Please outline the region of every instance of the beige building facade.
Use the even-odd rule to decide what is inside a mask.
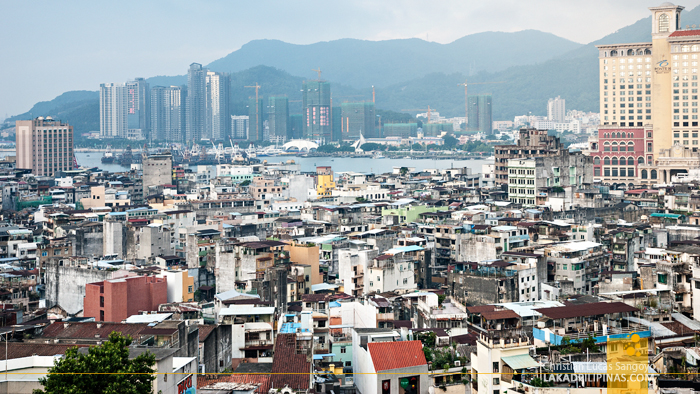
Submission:
[[[637,148],[637,167],[633,175],[627,170],[626,182],[638,183],[670,183],[671,176],[683,172],[696,165],[700,156],[699,96],[700,28],[681,28],[681,13],[685,7],[666,2],[659,6],[649,8],[652,14],[652,42],[608,45],[599,45],[599,73],[601,128],[598,134],[616,131],[610,135],[618,135],[617,131],[628,129],[628,133],[637,141],[613,140],[617,144],[639,143],[643,133],[644,150]],[[607,183],[618,182],[624,183],[625,179],[613,179],[612,172],[607,177],[605,164],[595,178]],[[603,146],[599,144],[599,154],[604,158]],[[630,133],[631,128],[638,129],[640,133]],[[662,163],[664,168],[658,168]]]
[[[39,117],[32,120],[16,122],[17,167],[23,169],[31,169],[33,174],[40,176],[55,176],[56,172],[72,170],[74,157],[73,127],[49,117]]]

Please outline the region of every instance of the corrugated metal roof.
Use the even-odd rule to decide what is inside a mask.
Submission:
[[[609,303],[603,302],[593,303],[568,306],[536,309],[536,311],[552,319],[558,319],[601,315],[626,312],[638,312],[638,309],[621,302],[613,302]]]
[[[501,357],[501,360],[515,370],[534,368],[537,368],[541,366],[538,362],[533,359],[529,354],[523,354],[511,356]]]

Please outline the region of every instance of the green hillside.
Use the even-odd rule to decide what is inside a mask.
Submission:
[[[344,39],[305,45],[295,45],[276,40],[258,40],[252,41],[223,58],[210,63],[207,67],[215,71],[238,72],[261,64],[274,67],[292,74],[307,78],[316,77],[312,69],[321,68],[324,79],[355,87],[387,86],[437,72],[448,73],[461,72],[470,75],[485,70],[503,70],[512,66],[534,63],[553,58],[559,54],[578,48],[583,45],[550,34],[534,30],[526,30],[514,33],[494,32],[485,32],[466,36],[448,44],[429,42],[417,38],[379,41]]]

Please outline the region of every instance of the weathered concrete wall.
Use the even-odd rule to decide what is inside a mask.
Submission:
[[[452,272],[448,274],[448,293],[460,302],[469,305],[478,305],[508,302],[517,302],[519,298],[518,291],[517,276],[511,277],[492,277],[470,276],[460,273]],[[499,286],[504,287],[504,292],[499,293]]]
[[[457,240],[456,242],[460,244],[458,256],[458,261],[465,262],[479,262],[487,260],[493,260],[497,259],[496,245],[493,238],[486,235],[480,235],[468,233],[466,234],[458,234]]]
[[[104,256],[103,241],[104,235],[102,227],[96,226],[85,228],[79,228],[75,230],[75,235],[72,235],[73,255],[76,256]]]
[[[216,249],[215,270],[217,289],[219,293],[235,289],[236,274],[237,270],[236,263],[236,255],[234,251],[227,252],[222,250],[221,246],[217,242]]]
[[[104,228],[103,247],[104,255],[109,255],[116,254],[120,258],[125,258],[125,253],[127,240],[125,228],[121,222],[115,221],[104,221]]]
[[[586,223],[593,222],[598,217],[615,217],[630,222],[637,222],[640,220],[640,216],[646,214],[644,211],[637,209],[621,211],[618,207],[614,207],[591,208],[579,208],[571,210],[556,212],[549,210],[545,211],[542,216],[543,220],[558,220],[573,219],[575,223]]]
[[[65,309],[68,313],[73,314],[83,310],[83,299],[85,295],[85,284],[90,283],[127,276],[129,272],[121,270],[112,271],[88,269],[78,267],[60,266],[54,262],[48,262],[45,267],[46,295],[46,303],[47,307],[58,305]]]

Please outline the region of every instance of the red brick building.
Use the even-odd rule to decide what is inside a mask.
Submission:
[[[643,127],[626,127],[607,126],[599,128],[598,144],[591,146],[594,166],[594,180],[599,180],[606,184],[636,184],[656,181],[656,171],[651,172],[646,169],[640,169],[640,166],[648,168],[653,162],[653,133],[651,126]]]
[[[166,278],[159,278],[151,276],[140,276],[115,279],[92,283],[86,285],[84,301],[84,317],[94,317],[96,321],[120,322],[130,316],[137,314],[142,311],[157,311],[160,304],[167,303],[167,285]]]

